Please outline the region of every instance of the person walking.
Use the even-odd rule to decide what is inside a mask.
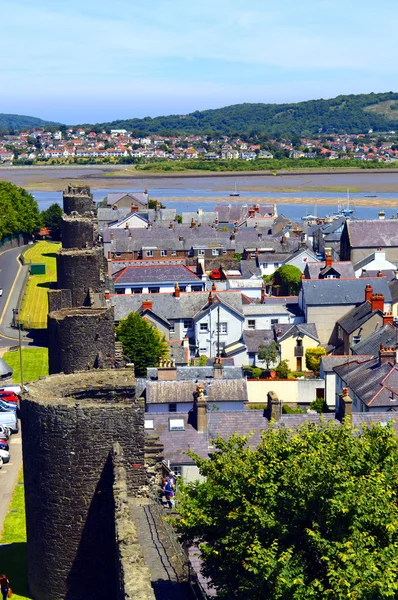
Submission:
[[[0,575],[0,588],[2,596],[2,600],[7,600],[8,597],[11,597],[12,594],[10,586],[10,582],[5,574]]]

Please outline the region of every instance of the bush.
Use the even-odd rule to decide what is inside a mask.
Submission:
[[[327,413],[328,409],[327,404],[325,398],[319,397],[317,397],[310,405],[310,409],[314,410],[319,413]]]
[[[322,356],[327,354],[325,348],[321,347],[317,347],[313,348],[307,348],[305,355],[306,365],[307,369],[316,373],[320,372],[320,363]]]
[[[278,366],[275,370],[278,379],[288,379],[289,377],[290,372],[288,362],[287,360],[282,360]]]
[[[282,405],[282,413],[285,414],[305,414],[307,413],[298,406],[294,407],[290,407],[289,405]]]
[[[250,378],[260,378],[262,375],[263,371],[261,368],[248,365],[244,365],[243,367],[243,371],[244,375]]]

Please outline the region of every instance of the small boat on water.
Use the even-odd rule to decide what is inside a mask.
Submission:
[[[240,195],[240,194],[237,189],[237,185],[235,182],[235,187],[234,191],[229,194],[229,196],[234,197],[239,197]]]
[[[378,196],[375,194],[365,194],[364,197],[367,198],[375,198]]]

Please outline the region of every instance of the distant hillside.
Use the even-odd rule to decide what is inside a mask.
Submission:
[[[38,127],[47,127],[59,125],[59,123],[48,121],[43,120],[39,118],[28,116],[12,114],[4,114],[0,113],[0,130],[20,130]]]
[[[255,132],[266,132],[271,134],[294,135],[309,135],[320,131],[334,133],[346,132],[359,133],[366,132],[370,129],[377,131],[387,131],[398,127],[398,109],[394,101],[398,101],[398,93],[377,93],[342,96],[326,100],[322,99],[288,104],[252,104],[248,103],[233,105],[218,109],[199,111],[186,115],[174,115],[140,119],[136,118],[100,124],[101,127],[133,129],[139,134],[174,134],[178,133],[201,134],[221,134],[230,135]]]

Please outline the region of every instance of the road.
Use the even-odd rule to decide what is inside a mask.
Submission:
[[[16,307],[19,295],[27,267],[23,267],[17,259],[24,247],[19,247],[8,250],[0,254],[0,287],[3,291],[0,301],[0,348],[4,348],[18,343],[18,332],[11,327],[12,317],[13,316],[12,309]],[[29,343],[29,340],[23,335],[23,343]]]

